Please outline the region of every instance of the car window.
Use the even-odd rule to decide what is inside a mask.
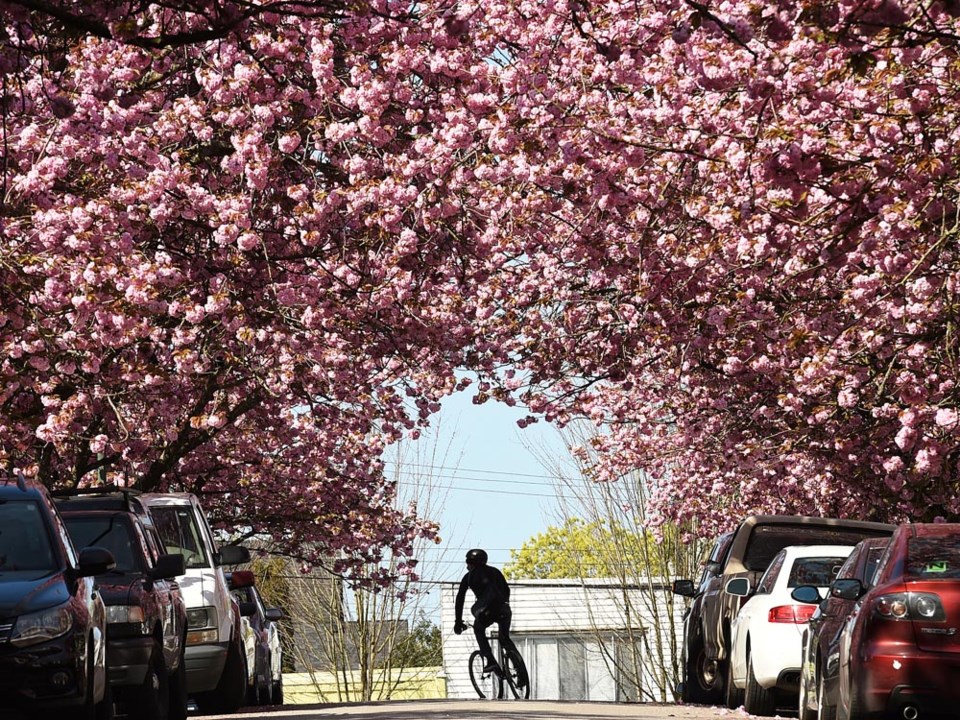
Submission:
[[[954,579],[960,577],[960,539],[953,537],[915,537],[908,540],[905,576],[927,579],[943,579],[950,578]]]
[[[723,535],[719,537],[707,561],[713,563],[722,564],[725,559],[734,537],[735,533],[731,532]]]
[[[869,587],[872,583],[876,573],[881,558],[886,550],[886,546],[868,548],[866,561],[864,565],[863,576],[861,579],[864,585]]]
[[[0,502],[0,573],[4,580],[25,579],[29,577],[41,577],[58,569],[50,537],[40,505],[32,500]]]
[[[757,594],[767,594],[771,592],[775,584],[785,560],[785,552],[782,551],[774,557],[758,583]]]
[[[857,567],[860,558],[863,553],[866,552],[866,548],[861,551],[854,551],[846,558],[837,574],[836,578],[841,579],[847,579],[856,577]]]
[[[785,547],[793,545],[854,545],[865,538],[878,536],[880,533],[867,530],[809,525],[758,525],[753,529],[744,558],[744,566],[751,571],[761,571],[765,569],[776,554]]]
[[[94,546],[105,548],[111,552],[116,562],[116,572],[141,572],[145,570],[140,560],[141,554],[133,550],[137,541],[128,522],[121,515],[95,516],[88,517],[65,514],[64,518],[74,543],[79,548]]]
[[[167,554],[183,554],[186,568],[197,568],[208,567],[210,563],[207,557],[199,525],[191,506],[152,506],[150,512]]]
[[[792,588],[804,585],[811,585],[819,587],[826,587],[834,580],[846,558],[842,557],[801,557],[794,560],[788,579],[788,587]]]

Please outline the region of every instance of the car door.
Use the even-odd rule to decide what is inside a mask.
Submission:
[[[765,620],[769,605],[769,597],[777,581],[786,556],[785,550],[781,550],[774,558],[760,579],[755,592],[746,602],[731,622],[731,634],[733,641],[733,646],[731,658],[735,683],[740,687],[745,687],[747,671],[747,644],[751,629],[759,627],[761,622]]]

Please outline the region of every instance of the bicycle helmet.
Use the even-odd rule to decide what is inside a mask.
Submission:
[[[487,564],[488,556],[484,550],[475,548],[476,549],[470,549],[466,554],[466,564],[471,565],[482,566]]]

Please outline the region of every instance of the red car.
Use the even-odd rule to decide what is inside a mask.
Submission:
[[[960,693],[960,524],[907,524],[899,526],[878,566],[872,587],[867,591],[857,579],[837,580],[832,587],[833,594],[860,600],[842,632],[839,651],[839,717],[851,719],[888,717],[915,720],[935,715],[955,717]]]

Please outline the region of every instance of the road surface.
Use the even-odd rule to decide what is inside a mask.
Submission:
[[[399,701],[368,703],[311,705],[294,705],[246,710],[238,714],[218,716],[191,716],[191,718],[218,718],[238,720],[315,720],[541,720],[615,720],[619,718],[630,718],[634,720],[715,720],[722,717],[749,718],[742,709],[733,711],[717,707],[669,704],[634,704],[534,701],[452,700],[431,700],[427,701]]]

